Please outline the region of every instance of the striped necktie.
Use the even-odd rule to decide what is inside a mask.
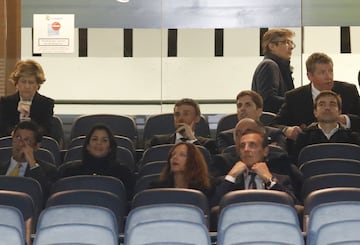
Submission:
[[[20,166],[21,168],[21,163],[18,162],[14,168],[9,172],[8,176],[19,176]]]

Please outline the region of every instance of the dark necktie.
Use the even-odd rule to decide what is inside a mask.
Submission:
[[[248,185],[248,189],[257,189],[256,183],[255,181],[256,173],[254,172],[249,172],[250,178],[249,184]]]

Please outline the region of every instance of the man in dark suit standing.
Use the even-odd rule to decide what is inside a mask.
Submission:
[[[35,121],[40,127],[43,134],[48,135],[50,132],[51,123],[53,114],[54,100],[38,93],[39,88],[45,81],[45,76],[42,67],[36,61],[30,60],[18,61],[14,70],[11,74],[9,80],[15,85],[17,92],[11,95],[2,97],[0,100],[0,136],[6,136],[10,135],[15,126],[21,121],[30,120]]]
[[[295,140],[305,127],[316,121],[313,111],[315,98],[322,90],[331,90],[340,95],[343,103],[341,110],[343,114],[339,115],[338,122],[347,128],[358,131],[360,127],[359,112],[360,114],[359,95],[356,86],[345,82],[335,81],[333,79],[333,61],[329,56],[323,53],[313,53],[306,61],[307,76],[311,83],[287,92],[285,96],[285,101],[276,118],[275,119],[274,124],[281,128],[285,134],[289,139]]]
[[[23,121],[16,126],[13,133],[12,144],[12,157],[8,161],[0,163],[0,175],[17,176],[21,176],[30,177],[36,179],[40,184],[46,197],[52,184],[57,178],[57,168],[49,163],[40,161],[35,158],[35,152],[40,146],[42,136],[36,123],[29,121]]]
[[[155,145],[168,144],[175,144],[179,142],[184,141],[196,144],[201,145],[208,149],[211,154],[216,154],[216,145],[213,139],[203,137],[195,135],[194,129],[196,124],[200,121],[200,115],[201,117],[200,109],[198,103],[193,100],[194,99],[185,98],[176,102],[174,108],[174,121],[176,132],[172,133],[174,134],[155,135],[150,139],[150,142],[145,142],[145,148],[147,148]]]

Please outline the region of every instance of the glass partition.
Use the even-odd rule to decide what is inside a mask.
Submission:
[[[48,81],[41,87],[41,92],[57,100],[56,114],[71,110],[84,113],[84,106],[78,108],[75,104],[91,104],[85,110],[109,112],[115,109],[118,113],[139,114],[151,114],[166,111],[171,111],[173,102],[179,98],[190,97],[201,101],[203,113],[234,113],[234,98],[240,90],[251,88],[252,75],[256,66],[262,59],[260,48],[261,33],[267,28],[280,27],[290,28],[296,33],[295,40],[297,46],[293,54],[291,63],[294,68],[295,87],[307,83],[304,61],[311,52],[324,51],[334,58],[335,68],[335,76],[342,80],[355,83],[359,66],[354,61],[360,50],[360,31],[357,27],[360,21],[356,14],[360,4],[350,0],[323,0],[319,1],[305,0],[274,0],[270,1],[256,0],[131,0],[127,3],[121,3],[114,0],[74,0],[70,1],[56,0],[22,0],[22,57],[38,59],[44,66]],[[75,14],[76,42],[76,52],[72,54],[43,54],[39,56],[32,53],[32,14]],[[350,52],[342,53],[343,41],[345,34],[349,34],[351,43]],[[87,53],[79,55],[78,51],[85,48]]]

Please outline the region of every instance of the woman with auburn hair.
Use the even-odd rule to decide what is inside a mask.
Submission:
[[[210,199],[214,192],[214,186],[208,174],[208,168],[205,160],[200,150],[193,144],[185,142],[181,142],[177,144],[170,150],[168,159],[167,164],[161,172],[159,181],[152,183],[152,188],[185,188],[194,189],[198,190],[202,192]]]
[[[46,81],[43,69],[39,63],[34,60],[21,60],[17,62],[13,71],[9,76],[9,80],[15,87],[17,91],[13,94],[0,97],[0,136],[10,136],[14,128],[19,122],[32,120],[40,126],[41,133],[45,135],[50,135],[51,124],[53,115],[54,100],[41,94],[38,92],[42,84]]]

